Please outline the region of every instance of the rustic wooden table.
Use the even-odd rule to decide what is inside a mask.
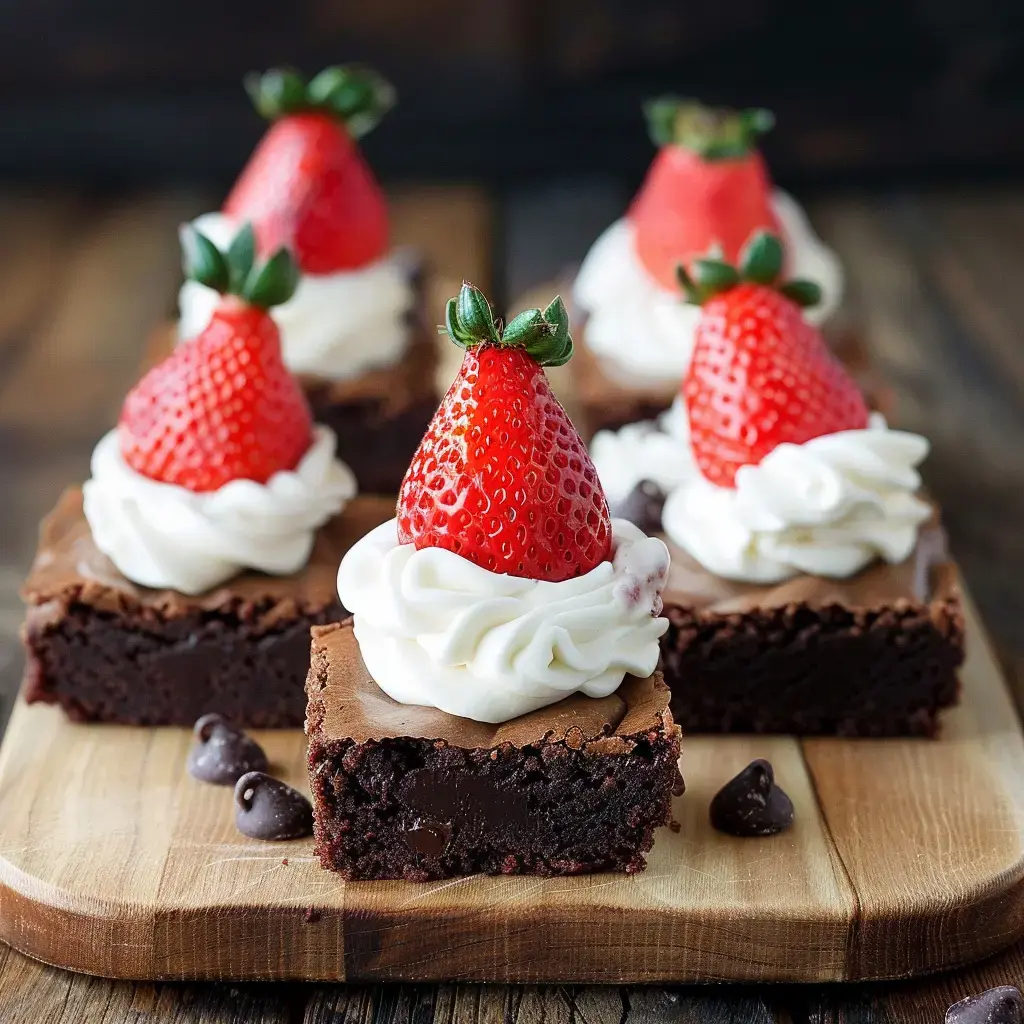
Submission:
[[[1001,653],[1019,705],[1024,696],[1024,641],[1017,627],[1024,607],[1024,532],[1024,341],[1024,189],[1002,189],[838,195],[811,204],[812,217],[849,269],[850,316],[863,326],[879,364],[896,392],[900,423],[933,439],[926,480],[943,505],[954,548]],[[0,505],[0,697],[5,721],[20,680],[18,585],[33,552],[36,522],[67,482],[85,477],[92,444],[113,419],[137,369],[148,331],[171,313],[179,274],[174,232],[177,223],[216,203],[207,193],[177,191],[118,198],[9,190],[0,193]],[[971,991],[1024,979],[1024,943],[982,966],[948,976],[868,987],[734,989],[717,987],[679,989],[558,987],[249,985],[116,982],[68,974],[0,946],[0,1020],[3,1024],[184,1022],[257,1024],[466,1021],[711,1024],[892,1024],[941,1020],[947,1004]],[[464,275],[490,288],[499,301],[552,278],[581,255],[590,239],[622,208],[626,193],[614,184],[594,179],[489,195],[472,188],[403,188],[395,191],[395,235],[426,247],[440,276],[437,299]]]

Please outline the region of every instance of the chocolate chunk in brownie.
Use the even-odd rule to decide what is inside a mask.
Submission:
[[[300,572],[284,578],[246,571],[211,591],[192,597],[174,591],[143,588],[128,581],[96,547],[83,512],[81,490],[66,490],[55,509],[42,523],[38,554],[22,591],[28,607],[23,633],[26,657],[25,699],[60,704],[73,720],[153,725],[189,725],[206,713],[217,712],[233,724],[252,727],[300,727],[306,710],[303,686],[309,663],[310,627],[336,621],[346,614],[336,595],[336,573],[341,557],[356,540],[394,514],[393,502],[386,498],[358,497],[319,531],[309,562]]]
[[[628,676],[616,693],[604,699],[575,696],[500,725],[481,724],[430,708],[398,704],[381,691],[365,667],[350,622],[315,630],[307,694],[308,760],[314,807],[316,849],[322,864],[350,879],[405,879],[419,881],[481,873],[557,875],[601,871],[640,871],[657,828],[670,822],[672,796],[683,790],[678,765],[680,739],[668,708],[668,691],[658,674],[644,680]]]

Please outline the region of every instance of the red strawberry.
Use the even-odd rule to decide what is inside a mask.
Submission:
[[[447,304],[447,332],[466,352],[460,372],[445,396],[403,480],[397,507],[399,542],[448,549],[493,572],[555,582],[585,574],[610,556],[611,526],[607,502],[588,452],[562,406],[552,393],[543,366],[562,365],[573,353],[566,310],[558,297],[542,312],[534,308],[519,314],[503,330],[494,322],[488,302],[479,290],[465,283],[458,297]]]
[[[653,139],[661,147],[629,211],[638,256],[650,274],[666,288],[675,287],[675,266],[706,254],[714,247],[720,248],[724,259],[735,263],[744,245],[758,229],[779,230],[771,202],[771,182],[763,160],[756,148],[757,136],[770,129],[773,122],[771,114],[763,110],[711,110],[693,102],[665,96],[648,104],[646,110]]]
[[[704,306],[697,328],[691,363],[683,383],[696,462],[704,477],[716,485],[734,487],[737,469],[745,465],[755,465],[782,442],[799,444],[826,434],[867,426],[869,410],[855,383],[828,348],[819,331],[805,320],[801,306],[815,303],[821,295],[817,286],[800,280],[777,286],[783,258],[781,243],[773,236],[761,233],[749,244],[739,271],[718,260],[698,260],[694,266],[694,280],[681,268],[680,277],[690,300]]]
[[[310,409],[298,384],[283,364],[278,328],[267,310],[291,296],[297,282],[297,273],[287,250],[281,250],[262,266],[253,266],[255,244],[252,231],[247,225],[225,255],[195,231],[186,253],[187,275],[225,295],[206,328],[195,339],[176,348],[168,358],[148,372],[126,398],[118,425],[121,452],[129,466],[146,477],[199,492],[213,491],[233,480],[246,479],[264,483],[276,472],[295,468],[313,440]]]
[[[393,101],[393,90],[381,77],[362,69],[335,67],[323,71],[307,84],[293,71],[271,71],[246,83],[259,112],[273,121],[224,204],[224,213],[240,222],[253,222],[261,253],[270,253],[283,246],[291,247],[303,273],[325,274],[362,267],[381,257],[388,246],[388,221],[385,197],[354,140],[374,126]]]

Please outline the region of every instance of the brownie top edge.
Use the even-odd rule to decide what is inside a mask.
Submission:
[[[671,556],[669,579],[663,595],[665,606],[685,608],[699,616],[742,615],[757,611],[797,607],[816,609],[841,608],[849,611],[870,613],[891,609],[914,609],[921,611],[942,603],[960,600],[959,572],[949,555],[945,531],[936,516],[921,529],[914,550],[904,562],[894,565],[878,560],[848,579],[834,579],[801,574],[776,584],[755,584],[729,580],[711,573],[666,536]]]
[[[344,553],[363,535],[394,516],[394,498],[358,495],[333,519],[319,529],[307,566],[290,576],[276,576],[247,570],[205,593],[192,596],[175,591],[146,588],[127,580],[96,546],[83,511],[81,487],[75,486],[64,491],[53,510],[41,521],[38,551],[21,591],[23,600],[32,607],[56,602],[84,604],[95,609],[118,614],[145,613],[169,620],[199,613],[219,613],[243,607],[256,610],[261,619],[296,617],[340,605],[336,589],[337,568]]]
[[[639,735],[675,732],[669,708],[670,693],[659,671],[644,679],[628,675],[615,693],[603,699],[574,694],[559,702],[504,723],[482,723],[448,714],[436,708],[398,703],[383,692],[365,667],[350,618],[330,631],[318,631],[313,638],[310,674],[306,689],[311,702],[317,702],[317,739],[324,741],[343,740],[358,743],[407,738],[439,742],[464,749],[491,749],[508,744],[516,747],[560,743],[575,749],[588,748],[597,753],[617,754],[631,752]]]

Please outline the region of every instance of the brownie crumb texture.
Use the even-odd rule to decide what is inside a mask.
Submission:
[[[465,749],[426,739],[326,740],[310,734],[309,763],[315,813],[316,850],[323,865],[350,879],[401,879],[421,881],[481,873],[500,874],[569,875],[601,871],[638,872],[646,866],[643,854],[653,846],[655,828],[669,824],[672,793],[678,789],[679,732],[668,722],[665,729],[629,737],[630,752],[614,754],[558,742]]]
[[[671,625],[662,643],[662,671],[672,691],[671,711],[684,733],[787,733],[803,735],[882,736],[935,736],[939,726],[939,712],[957,702],[959,691],[957,671],[964,657],[964,619],[960,602],[954,598],[924,606],[905,603],[883,610],[849,609],[837,605],[817,608],[801,605],[747,610],[741,614],[704,615],[673,605],[665,609]]]
[[[112,614],[75,601],[60,609],[47,604],[30,608],[24,629],[26,656],[25,699],[61,705],[72,720],[112,722],[137,725],[191,725],[200,717],[214,711],[235,725],[256,728],[302,727],[305,713],[304,683],[309,664],[311,626],[337,620],[345,614],[339,602],[314,610],[292,609],[269,628],[265,623],[266,610],[252,604],[160,620],[129,613]]]
[[[329,390],[320,391],[313,389],[308,393],[314,418],[334,431],[337,438],[337,456],[347,464],[357,479],[359,491],[364,494],[397,494],[410,462],[423,437],[437,408],[438,400],[433,396],[415,403],[397,412],[389,411],[387,398],[359,400],[341,404],[332,402]]]

